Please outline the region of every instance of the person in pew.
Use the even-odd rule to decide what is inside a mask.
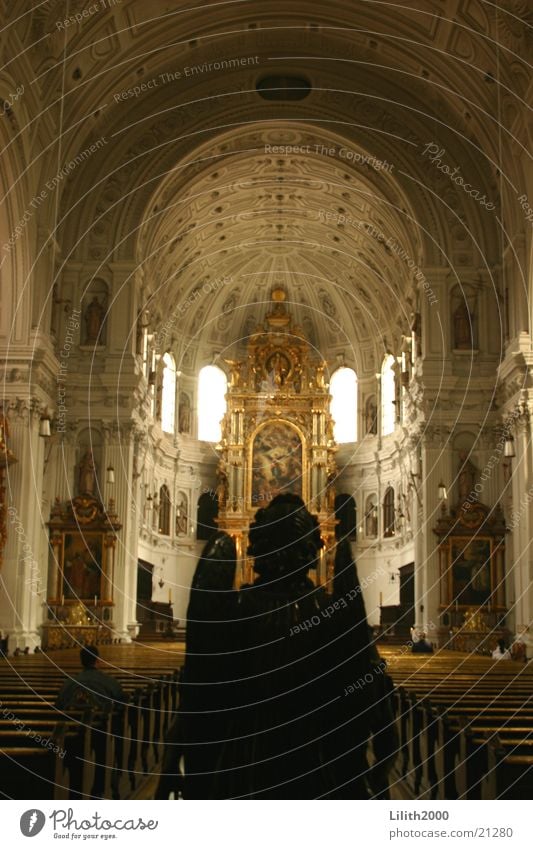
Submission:
[[[184,760],[184,798],[211,799],[364,799],[388,797],[388,773],[396,757],[397,744],[388,677],[370,637],[362,595],[349,543],[341,540],[337,545],[333,594],[328,596],[308,578],[323,545],[318,524],[298,496],[283,493],[257,512],[250,529],[248,554],[254,558],[255,582],[232,590],[236,561],[234,541],[219,531],[203,551],[193,582],[187,622],[187,648],[180,695],[181,746],[176,753]]]
[[[492,653],[492,659],[497,660],[511,660],[511,653],[506,647],[504,639],[500,639],[496,648]]]
[[[424,632],[420,632],[419,639],[413,643],[412,650],[411,648],[412,653],[433,653],[433,645],[426,639],[426,635]]]
[[[109,709],[113,701],[120,702],[127,701],[126,696],[120,684],[116,679],[98,669],[99,657],[98,649],[94,646],[84,646],[80,651],[80,659],[82,670],[64,683],[56,699],[56,707],[62,710],[79,707],[93,707],[99,709]]]
[[[99,652],[95,646],[84,646],[80,651],[80,659],[82,670],[64,683],[56,699],[55,707],[68,714],[69,710],[83,710],[81,725],[90,720],[93,711],[102,711],[107,715],[115,702],[120,703],[127,701],[127,697],[118,681],[98,668]],[[102,797],[105,784],[105,763],[106,733],[93,727],[93,741],[95,762],[95,770],[92,794],[98,798]],[[76,750],[65,744],[66,756],[65,763],[72,775],[78,775],[83,765]],[[54,739],[62,740],[64,733],[64,723],[61,719],[57,724],[54,733]],[[84,798],[83,794],[79,795],[71,790],[69,798]]]

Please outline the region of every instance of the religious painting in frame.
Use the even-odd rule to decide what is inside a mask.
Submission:
[[[282,492],[289,492],[302,497],[303,471],[303,454],[301,437],[297,430],[286,422],[273,421],[264,425],[257,433],[253,442],[251,458],[251,500],[254,507],[266,506],[274,497]]]
[[[104,543],[104,536],[103,532],[89,531],[79,532],[73,531],[64,533],[62,566],[60,572],[60,579],[61,585],[60,594],[65,601],[90,600],[102,601],[103,578],[105,573],[105,563],[106,549]]]
[[[473,606],[486,604],[490,601],[493,587],[492,572],[492,539],[487,537],[475,537],[471,538],[451,537],[451,560],[452,596],[460,606]]]

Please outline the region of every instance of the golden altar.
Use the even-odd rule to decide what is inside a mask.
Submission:
[[[49,552],[48,589],[47,602],[48,616],[43,625],[43,646],[50,648],[56,648],[95,643],[110,639],[113,631],[114,591],[114,559],[117,534],[122,526],[114,510],[114,503],[111,498],[107,509],[91,492],[84,492],[63,504],[57,498],[52,509],[48,524],[50,531]]]
[[[325,545],[316,570],[311,576],[317,584],[331,586],[335,541],[334,484],[336,476],[335,451],[329,393],[325,373],[328,364],[318,358],[305,338],[302,329],[295,325],[287,308],[285,290],[277,288],[272,292],[270,309],[263,324],[259,325],[249,339],[245,359],[226,359],[230,374],[227,396],[227,410],[222,422],[222,437],[219,445],[218,484],[218,526],[235,538],[238,555],[237,585],[252,581],[252,563],[247,554],[249,526],[256,511],[281,492],[291,492],[301,497],[310,511],[317,516]]]
[[[86,645],[96,645],[110,638],[110,629],[98,621],[82,603],[78,603],[62,610],[57,611],[56,619],[52,622],[48,622],[43,625],[43,647],[49,649],[79,647]]]

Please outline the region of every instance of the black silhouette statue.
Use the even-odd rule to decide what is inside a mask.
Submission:
[[[249,534],[249,550],[257,577],[254,583],[233,591],[236,557],[233,539],[219,531],[206,546],[196,569],[188,609],[186,656],[180,691],[180,713],[168,745],[158,797],[164,799],[181,762],[185,773],[175,784],[187,799],[362,799],[387,797],[387,775],[397,750],[390,696],[390,680],[371,642],[362,595],[349,543],[340,541],[337,545],[334,591],[329,597],[307,577],[323,544],[317,522],[297,495],[281,494],[257,512]],[[373,750],[372,767],[367,762],[370,738]]]

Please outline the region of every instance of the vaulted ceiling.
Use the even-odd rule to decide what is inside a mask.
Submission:
[[[468,198],[423,153],[429,143],[437,143],[451,168],[457,166],[480,192],[498,201],[498,157],[497,108],[504,109],[503,134],[520,148],[519,115],[528,84],[524,17],[528,3],[516,0],[502,9],[474,0],[395,5],[383,2],[223,2],[205,7],[183,2],[143,4],[124,0],[73,25],[58,27],[57,4],[43,3],[30,15],[20,15],[20,40],[32,43],[31,54],[46,116],[62,129],[62,158],[72,157],[99,138],[106,139],[105,151],[70,174],[61,187],[59,240],[65,265],[71,258],[88,264],[95,275],[111,261],[132,261],[143,304],[148,304],[155,328],[177,314],[170,336],[180,359],[192,366],[243,342],[264,314],[272,286],[284,285],[297,320],[325,357],[341,353],[362,372],[373,373],[380,357],[407,328],[417,304],[416,270],[453,269],[453,275],[494,265],[498,259],[496,221]],[[270,75],[307,81],[310,91],[303,99],[264,99],[257,90],[258,81]],[[52,144],[41,164],[49,172],[57,152]],[[85,2],[70,3],[69,14],[83,13]],[[498,107],[496,76],[500,82],[501,103]]]

